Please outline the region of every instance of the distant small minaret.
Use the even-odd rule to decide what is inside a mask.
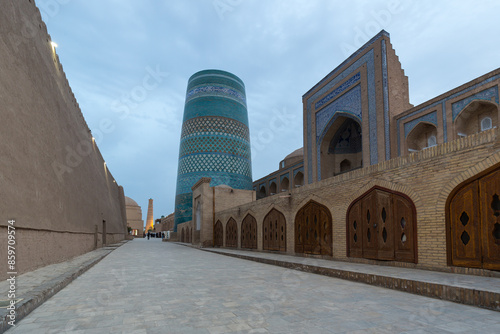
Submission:
[[[153,203],[153,199],[149,199],[148,211],[147,215],[146,226],[146,233],[150,228],[153,229],[154,229]]]

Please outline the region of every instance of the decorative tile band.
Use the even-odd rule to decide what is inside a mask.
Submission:
[[[388,87],[388,80],[387,57],[386,42],[383,38],[381,42],[382,56],[382,66],[383,88],[384,114],[384,123],[385,145],[385,159],[390,160],[391,149],[389,123],[389,110]]]
[[[452,116],[453,122],[461,111],[471,102],[475,100],[485,100],[491,102],[492,98],[494,98],[497,104],[499,100],[498,91],[498,85],[493,87],[489,88],[463,99],[452,104]]]
[[[234,136],[249,141],[249,129],[245,124],[230,118],[206,116],[207,117],[199,117],[187,120],[183,124],[181,135],[181,140],[189,137],[201,135],[221,135]]]
[[[361,76],[359,71],[358,73],[357,73],[337,88],[315,104],[315,108],[317,111],[323,106],[330,101],[336,97],[350,87],[359,81]]]
[[[241,104],[246,108],[246,100],[245,95],[235,89],[231,87],[219,84],[208,84],[200,85],[195,87],[186,93],[186,104],[191,101],[197,98],[204,97],[211,97],[215,96],[228,98]]]
[[[251,179],[252,175],[251,170],[251,163],[249,159],[223,154],[196,154],[194,155],[190,155],[179,159],[178,174],[181,179],[183,174],[203,171],[207,173],[206,177],[210,177],[210,172],[221,172],[232,173],[248,177]]]

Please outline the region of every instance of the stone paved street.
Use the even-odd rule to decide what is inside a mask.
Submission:
[[[136,239],[121,246],[26,317],[6,333],[196,333],[467,333],[500,333],[500,313],[487,310],[347,281],[224,256],[154,239]]]

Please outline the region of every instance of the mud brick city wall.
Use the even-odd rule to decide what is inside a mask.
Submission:
[[[356,199],[376,185],[405,194],[412,200],[416,208],[418,253],[418,267],[426,268],[443,269],[447,267],[446,223],[445,219],[446,202],[453,189],[468,179],[500,163],[500,144],[497,128],[488,131],[426,149],[422,151],[353,171],[292,190],[289,197],[279,194],[216,213],[215,220],[220,220],[224,226],[231,217],[235,218],[240,233],[242,220],[249,212],[257,219],[258,250],[262,250],[262,223],[265,216],[273,207],[284,213],[286,219],[287,253],[294,254],[294,220],[298,210],[310,200],[313,200],[327,206],[332,215],[333,239],[333,259],[347,259],[346,238],[346,216],[349,205]],[[364,261],[357,259],[349,258],[353,261]]]
[[[125,226],[123,189],[117,184],[106,165],[79,108],[51,42],[47,30],[33,1],[4,0],[0,12],[0,151],[2,155],[0,162],[0,249],[7,249],[7,221],[15,218],[16,238],[16,269],[19,274],[82,254],[102,245],[103,220],[106,220],[106,242],[111,243],[124,239]],[[7,273],[6,261],[2,261],[0,267],[0,280]],[[102,126],[108,129],[112,126],[104,122]]]

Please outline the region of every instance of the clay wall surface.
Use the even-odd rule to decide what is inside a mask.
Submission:
[[[329,178],[316,183],[293,189],[289,197],[275,195],[223,211],[216,212],[215,219],[221,221],[225,230],[227,221],[232,217],[238,223],[238,233],[240,233],[242,220],[249,213],[257,219],[258,250],[263,250],[262,231],[263,218],[274,208],[283,213],[286,219],[286,235],[287,253],[294,254],[294,222],[296,213],[308,202],[312,200],[324,205],[330,210],[333,222],[333,258],[358,262],[368,261],[363,259],[347,258],[346,227],[346,216],[349,205],[356,199],[375,186],[404,194],[413,202],[416,208],[418,256],[416,267],[447,270],[446,220],[445,216],[447,199],[452,190],[466,180],[483,171],[500,164],[500,141],[498,128],[487,131],[433,147],[405,157],[400,157],[367,167]]]
[[[123,192],[114,179],[103,159],[74,97],[45,26],[33,1],[4,0],[0,14],[0,124],[0,186],[1,190],[0,225],[1,235],[6,236],[6,226],[9,219],[15,219],[17,250],[16,263],[19,274],[90,251],[96,247],[95,236],[96,225],[102,244],[103,220],[106,220],[106,242],[111,243],[124,239],[126,223]],[[6,261],[2,261],[0,267],[0,280],[6,274]],[[103,121],[100,131],[109,129],[112,125]],[[6,250],[6,237],[1,237],[0,247]]]

